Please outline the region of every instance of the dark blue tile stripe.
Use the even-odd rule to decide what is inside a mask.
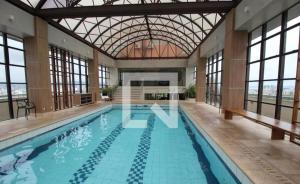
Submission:
[[[144,131],[140,139],[140,142],[138,146],[138,150],[134,159],[126,181],[127,181],[128,184],[142,184],[143,182],[143,176],[147,161],[147,159],[149,151],[151,144],[151,134],[153,130],[155,118],[155,114],[151,114],[148,119],[147,123],[147,127]]]
[[[203,151],[201,147],[201,146],[196,139],[196,137],[188,123],[182,114],[181,115],[184,125],[185,129],[188,135],[192,142],[193,147],[197,154],[199,164],[200,164],[202,170],[205,175],[208,184],[219,184],[219,182],[214,174],[211,169],[210,164]]]
[[[115,139],[119,136],[124,129],[122,126],[122,124],[120,124],[103,140],[91,154],[86,162],[73,174],[73,178],[68,181],[72,184],[78,184],[83,183],[87,180],[89,175],[95,170],[95,166],[99,164],[113,143]]]

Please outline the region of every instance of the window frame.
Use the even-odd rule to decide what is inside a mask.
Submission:
[[[221,107],[222,103],[222,93],[223,79],[223,75],[224,55],[224,50],[220,50],[222,51],[217,52],[209,57],[207,58],[206,67],[206,103],[217,107]],[[218,90],[218,86],[220,86],[219,92]],[[221,77],[221,80],[218,78]],[[218,65],[221,64],[220,66]]]
[[[289,106],[284,104],[283,99],[283,85],[285,81],[294,81],[296,84],[296,78],[284,78],[285,62],[285,57],[290,56],[294,54],[299,52],[299,44],[297,49],[291,50],[286,52],[285,45],[286,45],[287,35],[288,31],[298,27],[300,33],[300,23],[295,24],[289,27],[288,26],[288,14],[289,10],[298,5],[298,3],[284,12],[276,16],[262,25],[256,28],[249,33],[248,45],[247,49],[248,57],[247,55],[246,74],[245,91],[244,108],[248,111],[248,103],[256,103],[256,109],[254,112],[258,114],[262,114],[262,105],[273,105],[275,108],[274,116],[271,118],[281,119],[281,110],[285,108],[293,110],[293,105]],[[275,79],[264,79],[265,61],[275,58],[278,58],[279,66],[278,65],[277,78]],[[275,103],[263,101],[263,86],[265,82],[269,82],[272,81],[277,83],[276,90],[275,99]],[[268,57],[265,57],[266,46],[266,42],[276,36],[280,36],[279,47],[279,53],[276,55]],[[281,17],[281,27],[280,31],[267,37],[267,24],[279,17]],[[255,63],[260,63],[259,72],[259,80],[250,80],[249,78],[250,66]],[[258,82],[258,91],[257,100],[253,100],[249,99],[249,84],[252,82]],[[260,54],[259,60],[251,61],[251,49],[252,47],[259,44],[261,45]],[[252,43],[252,34],[258,32],[255,32],[260,29],[260,40]],[[292,101],[295,101],[294,96]]]
[[[1,32],[0,33],[2,37],[3,41],[0,45],[3,49],[4,61],[3,63],[0,63],[1,66],[4,66],[6,82],[0,82],[0,84],[6,86],[7,95],[7,99],[3,100],[0,101],[0,103],[6,103],[8,104],[9,118],[12,119],[15,117],[14,110],[14,102],[15,102],[20,99],[27,99],[28,97],[27,73],[26,59],[25,54],[24,42],[22,38],[7,33]],[[16,67],[21,68],[24,70],[24,82],[12,82],[11,77],[11,72],[10,68],[12,67]],[[12,50],[21,51],[22,53],[24,63],[23,65],[15,64],[11,64],[10,61],[10,57],[9,50]],[[13,86],[14,85],[25,85],[25,93],[24,95],[23,93],[21,97],[14,98],[13,91],[12,92]],[[22,48],[15,47],[8,45],[8,42],[9,38],[11,40],[15,40],[22,43]]]

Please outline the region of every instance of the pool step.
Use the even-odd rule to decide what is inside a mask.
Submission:
[[[143,99],[142,92],[143,92],[143,88],[139,87],[131,87],[131,99],[134,100],[139,100]],[[114,99],[117,100],[122,100],[122,87],[118,87],[116,91],[113,96]]]

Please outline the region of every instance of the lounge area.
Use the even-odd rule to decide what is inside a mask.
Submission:
[[[140,0],[117,1],[79,0],[5,0],[0,3],[0,183],[7,184],[23,183],[34,184],[66,183],[137,184],[294,184],[300,183],[300,0],[244,0],[156,1]]]

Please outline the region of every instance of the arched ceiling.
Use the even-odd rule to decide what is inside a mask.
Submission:
[[[120,52],[133,43],[143,40],[161,40],[166,44],[171,44],[182,50],[180,57],[189,57],[197,47],[217,25],[221,21],[228,10],[220,11],[222,5],[232,2],[232,7],[238,3],[234,0],[187,0],[183,1],[177,0],[20,0],[42,15],[44,12],[53,14],[45,18],[54,22],[56,26],[62,27],[70,33],[78,36],[83,40],[96,47],[102,52],[114,58],[118,58]],[[138,11],[136,15],[115,16],[123,13],[116,11],[115,14],[104,16],[96,16],[90,15],[83,17],[79,14],[61,16],[62,9],[67,11],[71,9],[75,11],[89,7],[110,7],[118,7],[127,6],[146,5],[145,7],[158,4],[179,5],[178,7],[193,4],[191,3],[199,4],[200,2],[210,8],[207,14],[203,12],[187,14],[188,11],[169,14],[151,14],[150,10],[145,9],[144,13],[139,13]],[[53,13],[50,11],[56,11],[59,13]],[[219,11],[214,12],[213,8]],[[212,5],[214,2],[214,7]],[[96,10],[96,15],[98,15]]]

